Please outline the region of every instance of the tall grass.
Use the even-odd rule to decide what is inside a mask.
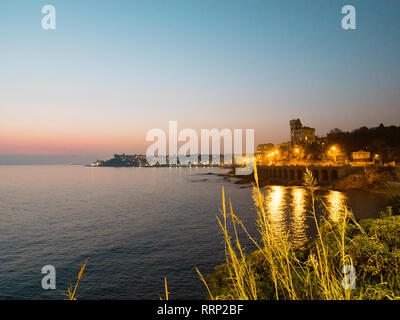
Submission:
[[[164,281],[165,293],[165,297],[164,299],[160,296],[160,300],[164,300],[165,298],[165,300],[169,300],[169,293],[167,283],[167,279],[168,278],[164,277]]]
[[[87,264],[87,261],[85,261],[81,266],[80,270],[78,274],[77,280],[74,287],[71,282],[69,285],[67,291],[64,295],[68,298],[65,299],[70,300],[77,300],[77,292],[78,286],[80,282],[83,277],[83,274]]]
[[[223,296],[216,296],[212,294],[206,282],[198,270],[202,282],[206,285],[210,299],[233,299],[243,300],[258,299],[260,290],[254,269],[244,253],[238,237],[237,227],[240,226],[259,250],[274,288],[274,299],[308,299],[343,300],[352,298],[351,290],[342,288],[343,277],[342,268],[347,265],[353,266],[351,255],[346,251],[346,232],[349,220],[352,219],[357,226],[362,231],[360,226],[355,222],[351,213],[345,208],[342,217],[336,222],[332,222],[325,219],[319,220],[316,213],[316,206],[317,196],[315,192],[317,182],[308,168],[304,175],[304,185],[309,191],[311,195],[311,212],[317,232],[314,247],[310,249],[308,259],[302,261],[297,256],[298,249],[290,242],[289,233],[277,230],[267,210],[265,193],[260,189],[258,178],[256,166],[254,172],[253,198],[257,214],[257,223],[260,241],[255,240],[248,232],[243,224],[234,213],[231,203],[229,200],[230,221],[232,226],[233,236],[228,231],[228,217],[224,190],[222,190],[222,204],[221,217],[216,217],[225,241],[225,248],[226,264],[228,271],[229,295]]]

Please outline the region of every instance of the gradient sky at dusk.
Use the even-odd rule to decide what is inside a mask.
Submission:
[[[255,128],[255,143],[270,142],[278,143],[289,140],[288,122],[292,118],[300,118],[304,124],[315,128],[319,136],[336,127],[347,130],[363,126],[400,124],[400,1],[348,1],[188,0],[94,1],[60,0],[1,0],[0,5],[0,155],[96,155],[104,157],[117,153],[143,153],[150,143],[145,141],[146,131],[156,127],[167,129],[169,120],[178,120],[179,128]],[[57,30],[47,32],[41,28],[41,7],[47,4],[53,4],[57,11]],[[355,5],[357,12],[357,30],[342,30],[341,25],[341,7],[346,4]]]

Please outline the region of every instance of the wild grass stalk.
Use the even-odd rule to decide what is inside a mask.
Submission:
[[[77,281],[74,287],[70,282],[67,291],[64,295],[68,298],[65,300],[77,300],[77,296],[76,294],[79,283],[83,277],[83,274],[87,264],[87,261],[85,261],[82,265],[78,274]]]
[[[165,300],[169,300],[169,294],[168,290],[167,281],[166,277],[164,277],[164,281],[165,293]],[[160,300],[164,300],[163,299],[160,295]]]
[[[335,300],[352,299],[351,290],[342,288],[343,276],[342,267],[353,264],[351,256],[346,250],[346,232],[348,221],[352,218],[352,214],[345,207],[342,217],[336,222],[332,222],[325,219],[319,221],[316,208],[317,198],[315,191],[317,183],[311,172],[307,169],[304,175],[304,186],[309,190],[311,197],[311,211],[317,232],[315,243],[306,261],[300,261],[296,253],[296,248],[290,241],[290,233],[277,230],[267,209],[265,196],[259,185],[257,170],[255,166],[254,173],[253,198],[257,216],[257,225],[261,240],[257,241],[248,233],[244,225],[235,215],[230,200],[229,205],[233,236],[228,232],[227,219],[227,214],[224,189],[222,189],[222,202],[221,219],[217,215],[217,220],[224,236],[225,244],[226,265],[228,270],[229,296],[213,296],[201,273],[197,270],[202,281],[206,285],[210,299],[236,299],[240,300],[255,299],[259,297],[259,288],[253,268],[246,257],[238,237],[237,224],[241,227],[260,252],[267,267],[267,271],[273,284],[275,299],[314,299]]]

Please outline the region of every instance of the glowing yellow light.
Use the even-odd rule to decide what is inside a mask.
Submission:
[[[277,150],[276,149],[275,154],[279,154],[279,151]]]
[[[340,192],[336,191],[330,191],[328,195],[326,197],[328,206],[329,218],[331,220],[335,222],[338,222],[344,215],[344,213],[346,209],[346,199],[345,195]]]
[[[286,189],[280,186],[272,186],[266,198],[266,205],[268,209],[273,227],[273,231],[277,234],[281,234],[286,232],[287,227],[285,218],[286,218],[284,209]]]
[[[306,198],[307,194],[304,188],[296,187],[292,191],[292,206],[293,210],[292,215],[292,222],[291,226],[292,232],[291,242],[297,247],[303,245],[307,240],[307,235],[306,231],[307,227],[306,222],[306,214],[307,210],[306,205]]]
[[[337,149],[335,148],[337,147],[333,146],[331,147],[332,151],[335,151]]]
[[[299,153],[299,149],[297,147],[295,150],[296,153]]]

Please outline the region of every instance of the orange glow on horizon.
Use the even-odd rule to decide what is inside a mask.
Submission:
[[[138,139],[138,135],[133,134],[129,135],[121,133],[104,133],[100,134],[94,133],[76,133],[54,132],[23,132],[1,132],[0,137],[0,154],[29,155],[59,155],[107,153],[134,152],[136,150],[146,150],[147,145],[144,137]]]

